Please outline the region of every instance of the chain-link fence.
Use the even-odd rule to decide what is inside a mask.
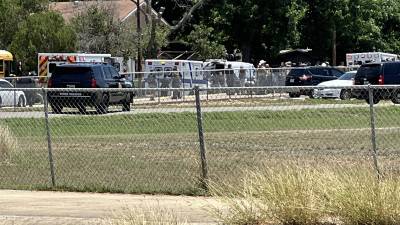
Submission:
[[[228,183],[234,184],[240,180],[243,171],[256,171],[264,167],[271,167],[292,162],[305,166],[316,165],[333,167],[364,164],[370,165],[381,175],[399,171],[399,120],[400,86],[387,86],[293,87],[204,88],[182,89],[165,88],[142,89],[0,89],[0,168],[0,188],[35,189],[57,189],[85,191],[142,193],[204,194],[206,182]],[[133,97],[139,92],[160,92],[167,91],[172,94],[160,100],[160,104],[149,99]],[[30,108],[14,99],[26,98],[27,92],[43,96],[43,103]],[[175,101],[172,96],[187,93],[186,102]],[[319,92],[330,91],[334,94],[328,98],[321,98]],[[291,98],[290,93],[309,93],[314,95],[302,95]],[[340,100],[342,92],[347,92],[348,99]]]

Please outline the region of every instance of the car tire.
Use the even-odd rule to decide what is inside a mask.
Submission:
[[[300,94],[298,93],[289,93],[289,97],[292,98],[296,98],[300,97]]]
[[[397,91],[394,91],[392,95],[391,100],[394,104],[400,104],[400,92],[399,90],[395,90]]]
[[[349,90],[341,90],[340,95],[340,99],[343,100],[347,100],[351,98],[351,91]]]
[[[62,112],[63,106],[60,105],[56,103],[52,104],[51,105],[51,106],[53,113],[58,114],[60,114]]]
[[[129,93],[127,97],[125,100],[122,104],[122,111],[126,111],[127,112],[131,111],[131,106],[132,98],[133,98]]]
[[[100,114],[106,114],[108,113],[109,101],[109,95],[107,94],[103,94],[101,98],[100,104],[96,105],[96,111]]]
[[[25,107],[26,105],[25,99],[21,94],[18,99],[18,101],[17,106],[20,107]]]
[[[380,101],[380,99],[376,96],[374,96],[373,100],[373,104],[378,104]],[[368,98],[366,99],[365,99],[368,104],[370,104],[370,99]]]

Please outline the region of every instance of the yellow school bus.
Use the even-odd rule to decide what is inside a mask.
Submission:
[[[10,76],[11,70],[12,69],[13,55],[9,52],[4,50],[0,50],[0,79],[6,77]]]

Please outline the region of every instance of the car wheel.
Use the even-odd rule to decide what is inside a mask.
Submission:
[[[101,101],[96,107],[96,111],[100,114],[107,114],[108,112],[109,102],[109,98],[108,94],[103,94],[102,97]]]
[[[378,104],[380,101],[380,99],[376,96],[374,96],[373,100],[373,104]],[[366,99],[365,99],[368,104],[370,104],[370,99],[368,98]]]
[[[312,99],[318,98],[318,96],[316,92],[314,91],[316,90],[312,90],[309,94],[309,98]]]
[[[343,100],[347,100],[351,98],[351,94],[350,90],[341,90],[340,95],[340,99]]]
[[[131,104],[129,104],[133,101],[131,100],[132,98],[130,94],[128,94],[127,98],[125,100],[122,104],[122,111],[128,111],[128,113],[131,109]]]
[[[393,92],[392,97],[391,99],[394,104],[400,104],[400,91],[398,90],[397,90]]]
[[[289,97],[292,98],[296,98],[300,97],[300,94],[298,93],[289,93]]]
[[[53,111],[53,113],[58,114],[62,112],[63,106],[60,105],[56,103],[52,104],[51,103],[51,107]]]
[[[19,107],[25,107],[26,105],[25,99],[22,95],[20,96],[19,97],[17,105]]]

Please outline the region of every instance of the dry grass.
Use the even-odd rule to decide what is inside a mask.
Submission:
[[[103,225],[185,225],[188,223],[180,221],[175,213],[164,209],[138,208],[136,209],[126,209],[121,213],[116,213],[114,217],[106,220]]]
[[[378,224],[400,224],[400,181],[399,177],[387,176],[379,181],[371,168],[361,166],[342,168],[338,169],[318,167],[296,166],[288,165],[265,170],[257,173],[249,173],[242,181],[241,188],[236,187],[218,186],[213,188],[214,195],[220,196],[229,206],[229,214],[218,214],[225,224],[233,224],[240,225],[255,224],[311,225],[318,224]]]
[[[17,141],[8,127],[0,124],[0,163],[3,162],[7,162],[12,159],[11,158],[12,154],[15,150],[17,146]]]

